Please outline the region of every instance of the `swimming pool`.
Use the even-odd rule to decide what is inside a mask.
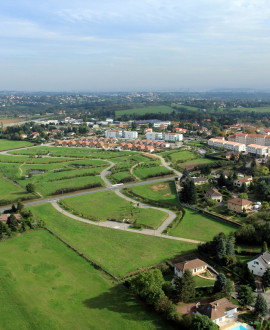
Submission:
[[[247,330],[247,328],[243,327],[245,326],[240,325],[236,327],[231,330]]]

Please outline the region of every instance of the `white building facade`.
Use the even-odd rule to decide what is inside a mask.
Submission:
[[[183,134],[175,133],[165,133],[164,136],[164,140],[166,141],[175,142],[182,141],[183,139]]]
[[[129,140],[136,139],[138,138],[138,132],[134,131],[124,131],[124,138],[127,139],[131,139]]]
[[[159,132],[154,132],[150,133],[146,133],[146,140],[150,140],[155,141],[163,140],[163,133]]]

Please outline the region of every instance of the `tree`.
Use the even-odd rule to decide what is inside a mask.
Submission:
[[[196,187],[193,180],[192,179],[188,179],[183,183],[183,187],[180,193],[180,201],[190,204],[195,204],[197,201],[197,192]]]
[[[262,253],[268,251],[268,247],[267,242],[264,241],[262,246],[261,251]]]
[[[247,186],[245,182],[244,182],[240,188],[240,192],[244,193],[247,192]]]
[[[18,222],[16,218],[12,213],[8,218],[6,223],[12,231],[16,231],[17,230]]]
[[[265,210],[269,210],[269,203],[267,201],[263,201],[262,204],[262,209]]]
[[[219,328],[210,318],[205,315],[197,314],[197,313],[193,316],[192,320],[191,329],[194,330],[218,330]]]
[[[225,176],[223,172],[221,172],[219,178],[218,177],[218,182],[217,182],[219,187],[222,187],[226,185],[226,180]]]
[[[267,268],[262,277],[262,282],[265,288],[266,287],[270,287],[270,268]]]
[[[28,183],[26,186],[26,189],[28,193],[33,193],[35,191],[35,187],[32,183]]]
[[[184,302],[191,298],[193,298],[195,295],[195,282],[191,272],[192,271],[186,270],[183,275],[182,277],[178,277],[175,281],[176,296],[177,296],[178,301],[184,301]]]
[[[217,292],[224,292],[227,280],[226,276],[224,275],[226,274],[220,273],[217,276],[217,278],[214,285],[214,291]]]
[[[235,290],[234,282],[228,279],[227,279],[226,283],[224,287],[224,292],[227,297],[230,298],[232,294]]]
[[[17,204],[17,211],[20,212],[24,209],[24,206],[20,200]]]
[[[265,299],[260,292],[257,296],[256,301],[254,307],[254,311],[255,315],[262,318],[266,316],[268,312],[267,304]]]
[[[253,294],[252,289],[250,286],[246,285],[241,285],[239,288],[237,296],[237,298],[241,306],[251,306],[254,302],[255,298]]]
[[[239,196],[239,198],[246,199],[248,199],[248,194],[246,193],[240,193]]]
[[[152,269],[150,270],[142,273],[137,276],[131,280],[130,285],[132,291],[146,300],[148,304],[153,304],[157,301],[164,297],[165,295],[162,289],[162,285],[164,284],[164,279],[162,274],[160,270],[158,269]]]

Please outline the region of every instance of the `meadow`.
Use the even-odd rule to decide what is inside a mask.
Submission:
[[[25,330],[70,329],[154,329],[168,327],[156,315],[140,304],[120,285],[107,276],[101,271],[96,269],[61,242],[44,230],[25,233],[12,239],[0,242],[0,252],[1,256],[0,267],[0,299],[1,309],[0,328],[8,330],[19,329]]]
[[[163,261],[169,258],[173,258],[186,252],[190,252],[197,248],[196,244],[173,240],[152,236],[148,236],[136,233],[122,231],[115,229],[101,227],[76,221],[58,212],[49,204],[35,206],[30,208],[36,219],[43,219],[47,227],[81,252],[88,256],[94,261],[116,276],[122,276],[137,269],[154,265]]]
[[[174,205],[179,205],[174,182],[172,181],[167,181],[169,182],[164,182],[152,184],[147,184],[140,186],[136,186],[128,189],[130,189],[136,194],[142,196],[142,197],[150,200],[159,201],[167,203]]]
[[[270,111],[270,107],[261,107],[247,108],[241,107],[243,108],[234,108],[231,110],[237,111],[241,111],[252,112],[265,113],[269,113]]]
[[[186,238],[203,241],[210,241],[218,233],[222,232],[226,235],[236,230],[236,227],[230,224],[220,221],[211,218],[192,210],[185,208],[185,214],[183,218],[176,228],[170,230],[169,235],[174,236]]]
[[[2,151],[14,149],[26,147],[29,147],[33,145],[32,143],[25,141],[16,141],[4,139],[0,139],[0,151]],[[1,118],[0,121],[1,123]]]
[[[150,227],[154,229],[160,226],[167,217],[166,213],[152,208],[142,209],[134,206],[134,204],[120,197],[111,191],[107,191],[103,192],[98,192],[94,194],[75,197],[67,198],[63,200],[64,204],[76,214],[81,215],[91,220],[104,221],[113,219],[121,222],[124,219],[128,219],[132,222]]]
[[[185,150],[179,150],[175,151],[166,151],[159,154],[164,157],[166,161],[173,162],[186,162],[191,160],[196,159],[201,156],[191,151]]]
[[[0,188],[1,186],[0,193],[0,205],[8,204],[13,201],[18,201],[16,200],[23,199],[33,198],[36,197],[32,194],[27,193],[25,189],[24,189],[18,185],[0,176]]]
[[[169,230],[169,235],[174,236],[191,239],[202,241],[208,241],[212,239],[214,235],[220,232],[224,232],[226,234],[236,230],[235,226],[216,220],[199,213],[195,211],[191,210],[185,208],[185,214],[183,218],[179,224],[173,229]],[[131,190],[138,195],[139,195],[150,200],[159,201],[164,201],[165,203],[169,203],[173,205],[179,205],[177,194],[175,189],[174,182],[161,182],[163,183],[151,184],[129,188]]]
[[[142,180],[144,180],[148,178],[163,176],[168,175],[173,175],[174,173],[170,170],[163,166],[154,166],[148,167],[143,164],[138,166],[134,169],[133,173]]]

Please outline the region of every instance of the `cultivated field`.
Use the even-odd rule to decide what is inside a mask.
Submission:
[[[160,226],[167,217],[167,213],[150,208],[146,209],[142,209],[134,206],[134,204],[129,202],[110,191],[106,191],[104,192],[99,192],[94,194],[68,198],[64,199],[64,205],[65,205],[76,214],[77,214],[92,220],[101,221],[112,220],[123,221],[123,219],[129,219],[130,222],[148,226],[154,229]]]
[[[231,232],[236,230],[235,226],[216,220],[201,214],[193,210],[185,209],[185,214],[179,225],[175,228],[170,231],[170,235],[180,237],[186,238],[203,241],[210,241],[213,237],[215,235],[221,232],[225,233],[226,235]]]
[[[133,173],[138,177],[143,180],[154,177],[156,177],[168,175],[173,175],[173,171],[170,170],[163,166],[153,166],[149,165],[149,167],[143,164],[141,165],[140,165],[135,168]]]
[[[166,151],[159,154],[164,157],[167,161],[172,162],[185,162],[198,158],[198,155],[195,153],[191,151],[185,150],[179,150],[175,151]]]
[[[33,145],[32,143],[25,141],[17,141],[2,139],[0,139],[0,151],[2,151],[14,149],[26,147],[29,147]],[[1,118],[0,121],[1,123]]]
[[[179,164],[182,168],[185,168],[189,170],[192,170],[195,166],[200,165],[205,165],[210,163],[214,161],[214,160],[206,158],[201,158],[193,160],[192,160]]]
[[[249,108],[245,108],[241,107],[243,108],[233,108],[232,110],[242,111],[251,112],[265,113],[269,113],[270,111],[270,107],[261,107]]]
[[[106,228],[79,222],[63,215],[57,211],[48,203],[43,205],[35,206],[30,208],[36,218],[44,220],[47,227],[57,234],[66,241],[100,265],[117,276],[122,276],[130,272],[143,267],[147,267],[184,253],[196,249],[196,245],[189,243],[151,236],[142,235],[137,233],[127,232],[114,229]]]
[[[0,299],[1,309],[0,328],[7,330],[20,329],[25,330],[38,329],[152,329],[163,328],[167,327],[158,317],[137,303],[135,299],[127,293],[123,287],[115,283],[101,271],[97,270],[77,254],[44,230],[30,232],[9,240],[0,243],[1,260],[0,265]]]

